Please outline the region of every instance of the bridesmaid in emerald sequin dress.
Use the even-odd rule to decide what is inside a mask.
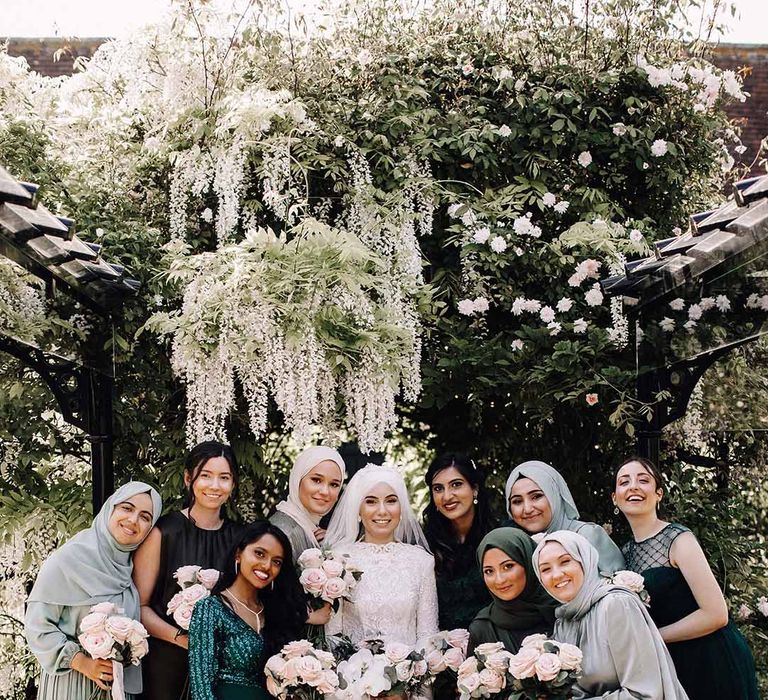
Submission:
[[[265,521],[258,521],[247,528],[226,562],[224,573],[211,595],[195,604],[189,631],[189,669],[192,700],[267,700],[270,696],[264,688],[263,666],[268,658],[279,651],[285,644],[300,637],[306,615],[305,598],[293,566],[290,542],[280,529]]]
[[[658,505],[663,495],[663,477],[655,466],[645,459],[632,457],[621,464],[616,473],[614,504],[625,514],[633,532],[633,538],[623,549],[628,569],[643,575],[651,604],[650,613],[668,647],[680,680],[691,700],[759,700],[754,661],[746,640],[729,618],[724,597],[701,548],[694,535],[682,525],[666,522],[658,517]]]

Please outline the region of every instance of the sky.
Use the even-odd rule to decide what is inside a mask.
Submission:
[[[111,37],[119,37],[142,25],[155,21],[161,17],[169,5],[169,0],[130,0],[126,2],[115,0],[0,0],[2,11],[0,18],[0,37],[42,36]],[[737,10],[737,18],[729,21],[730,29],[720,40],[730,43],[768,44],[768,0],[734,0]],[[225,5],[228,0],[215,0],[217,4]],[[295,4],[300,4],[302,0],[295,0]]]

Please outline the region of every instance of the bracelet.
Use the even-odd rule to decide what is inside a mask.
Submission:
[[[183,628],[178,628],[174,636],[173,641],[177,641],[178,637],[184,635],[188,635],[188,631],[181,629]]]

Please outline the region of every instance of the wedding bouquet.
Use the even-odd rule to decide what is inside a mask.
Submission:
[[[285,645],[279,654],[269,657],[264,669],[267,689],[272,696],[285,700],[289,697],[293,700],[317,700],[332,695],[340,684],[335,669],[336,661],[332,653],[314,648],[308,640],[299,640]]]
[[[177,625],[184,630],[188,630],[194,606],[197,601],[209,596],[220,576],[220,572],[214,569],[204,569],[196,565],[186,565],[178,568],[173,575],[180,586],[181,590],[172,597],[167,606],[167,614],[172,616]]]
[[[506,689],[504,700],[566,700],[570,697],[571,691],[581,672],[582,653],[576,646],[548,639],[546,635],[536,634],[525,638],[517,655],[504,650],[502,642],[481,644],[474,650],[474,656],[467,659],[458,670],[458,686],[461,700],[494,696]]]
[[[349,561],[348,555],[338,555],[329,549],[308,548],[297,558],[300,569],[300,581],[306,593],[310,595],[318,601],[320,606],[325,602],[330,603],[334,611],[338,610],[340,600],[349,598],[357,583],[362,575],[362,571],[353,566]]]
[[[431,680],[427,663],[423,656],[407,645],[395,642],[385,643],[380,640],[369,640],[362,643],[362,647],[348,659],[339,663],[337,669],[339,686],[335,696],[336,700],[369,700],[380,695],[396,695],[406,693],[413,697],[418,697]]]
[[[121,615],[123,611],[112,603],[104,602],[91,607],[89,613],[80,622],[78,640],[84,651],[94,659],[112,660],[113,678],[111,692],[113,700],[124,700],[123,667],[130,664],[138,666],[140,659],[148,653],[148,632],[140,622]]]
[[[446,670],[457,672],[459,668],[465,659],[467,645],[469,638],[469,632],[464,629],[455,629],[450,631],[441,631],[428,638],[425,647],[422,651],[422,655],[427,663],[429,674],[433,677]]]
[[[626,588],[631,591],[637,593],[640,599],[646,606],[650,606],[650,596],[648,592],[645,588],[645,581],[641,574],[626,570],[621,570],[614,573],[610,580],[614,584]]]

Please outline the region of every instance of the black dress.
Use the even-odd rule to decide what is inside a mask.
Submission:
[[[754,660],[747,642],[733,622],[729,621],[725,627],[698,638],[667,644],[681,684],[691,700],[759,700]],[[678,535],[690,531],[682,525],[670,523],[656,535],[639,542],[632,540],[623,547],[628,569],[642,575],[650,598],[650,615],[659,628],[672,624],[698,609],[698,605],[681,571],[671,565],[669,555],[671,546]]]
[[[182,512],[172,512],[160,518],[156,526],[161,532],[160,566],[157,581],[150,602],[150,607],[162,618],[173,626],[177,626],[172,617],[167,614],[167,603],[180,589],[173,575],[180,566],[193,565],[221,570],[228,564],[226,557],[242,533],[243,526],[226,519],[218,530],[207,530],[196,527]],[[188,656],[186,649],[150,636],[149,641],[149,652],[142,662],[144,689],[143,700],[183,700],[189,697]]]

